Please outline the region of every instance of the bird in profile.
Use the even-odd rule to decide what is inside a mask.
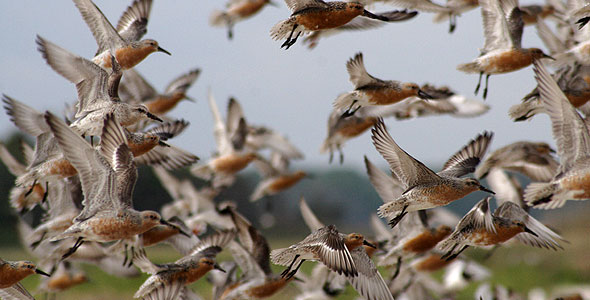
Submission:
[[[349,59],[346,65],[350,81],[356,89],[352,92],[342,94],[334,101],[333,105],[336,110],[344,111],[346,116],[352,115],[361,107],[371,105],[387,105],[399,102],[409,97],[416,96],[423,99],[430,99],[434,98],[422,90],[417,84],[390,80],[385,81],[372,76],[367,72],[365,67],[362,53],[357,53],[353,58]]]
[[[209,22],[211,26],[220,27],[227,27],[227,34],[229,40],[233,39],[233,29],[236,23],[252,17],[262,10],[267,5],[277,6],[272,0],[230,0],[227,4],[226,10],[215,10],[210,14]]]
[[[69,81],[75,84],[78,94],[77,111],[75,115],[76,120],[70,126],[84,135],[97,136],[101,134],[103,121],[107,114],[114,113],[123,127],[130,126],[143,119],[151,119],[162,122],[160,118],[150,113],[146,106],[142,104],[135,105],[122,102],[118,96],[118,87],[122,74],[117,60],[113,58],[114,67],[110,73],[90,61],[76,55],[37,35],[38,49],[52,69]]]
[[[144,59],[150,54],[156,52],[162,52],[169,55],[171,53],[160,47],[157,41],[150,39],[140,40],[143,35],[147,32],[147,22],[151,7],[152,0],[137,0],[130,6],[121,18],[116,30],[96,5],[90,0],[74,0],[75,4],[99,46],[96,54],[92,61],[101,67],[107,69],[112,68],[112,62],[111,55],[113,53],[119,63],[124,70],[132,68]]]
[[[358,2],[347,2],[337,1],[325,2],[321,0],[285,0],[288,7],[292,12],[291,16],[286,20],[280,22],[271,28],[270,33],[272,39],[277,40],[286,39],[281,48],[289,49],[295,43],[300,35],[304,35],[310,32],[335,28],[346,24],[355,18],[360,16],[387,22],[391,21],[387,14],[375,14],[367,11],[362,3]]]
[[[379,207],[378,211],[379,217],[386,217],[395,216],[390,220],[390,224],[393,228],[408,212],[446,205],[475,191],[481,190],[490,193],[494,192],[481,185],[477,179],[460,177],[472,172],[485,154],[494,133],[485,132],[479,135],[450,158],[445,164],[442,171],[436,173],[411,156],[397,145],[386,129],[381,117],[372,130],[372,139],[376,149],[388,162],[393,175],[397,177],[403,186],[404,192],[395,199],[387,199],[388,202]]]
[[[28,276],[36,273],[42,275],[49,277],[50,275],[43,271],[37,268],[35,264],[29,261],[6,261],[0,258],[0,296],[4,299],[34,299],[26,289],[22,285],[20,281]]]
[[[486,80],[482,98],[487,99],[488,83],[490,75],[506,73],[518,70],[530,65],[535,59],[547,58],[554,59],[538,48],[521,48],[521,42],[524,23],[522,19],[522,11],[519,9],[517,0],[481,0],[479,2],[481,7],[485,40],[484,47],[480,49],[480,56],[470,63],[461,64],[457,66],[457,70],[468,73],[479,73],[479,80],[475,90],[475,95],[479,91],[483,75],[486,74]]]
[[[590,134],[583,119],[567,99],[556,83],[541,63],[535,63],[534,69],[541,100],[545,109],[551,120],[553,134],[557,147],[557,153],[560,159],[560,166],[552,179],[546,183],[541,182],[529,184],[526,188],[524,198],[528,205],[538,208],[547,209],[557,208],[563,206],[567,200],[585,200],[590,199],[590,186],[588,182],[590,175]]]
[[[489,206],[489,201],[491,197],[486,197],[476,204],[460,221],[451,235],[439,244],[439,249],[445,253],[441,258],[449,260],[453,259],[470,246],[488,246],[502,243],[514,237],[523,243],[531,246],[556,250],[559,248],[563,249],[555,239],[563,240],[560,236],[532,217],[518,205],[508,201],[499,206],[492,215]]]
[[[181,101],[185,99],[191,102],[195,102],[195,100],[188,96],[185,92],[190,88],[200,75],[200,69],[196,68],[180,75],[174,79],[168,84],[163,93],[159,93],[147,80],[134,69],[125,70],[120,86],[120,95],[125,94],[131,103],[143,103],[153,115],[164,115],[174,108]]]
[[[64,254],[63,259],[74,253],[82,244],[85,240],[103,242],[123,240],[134,240],[136,236],[159,224],[170,225],[156,211],[138,211],[133,208],[132,196],[137,178],[137,169],[126,141],[124,132],[115,116],[110,113],[104,121],[103,132],[101,136],[100,150],[95,150],[89,143],[57,117],[47,111],[45,118],[66,158],[78,171],[82,187],[84,208],[74,220],[72,225],[62,233],[53,237],[52,241],[60,240],[71,237],[77,238],[76,242],[72,248]]]
[[[557,171],[559,164],[551,154],[555,152],[547,143],[541,142],[518,141],[500,148],[490,153],[482,163],[475,170],[474,175],[479,179],[485,178],[492,169],[500,169],[518,172],[530,178],[535,181],[549,181]]]

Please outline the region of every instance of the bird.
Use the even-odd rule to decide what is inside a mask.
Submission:
[[[363,241],[363,246],[358,246],[354,249],[350,249],[350,253],[358,272],[356,276],[343,274],[354,288],[363,298],[368,300],[387,299],[394,300],[383,278],[370,258],[366,249],[375,249],[375,246],[370,243]],[[325,228],[324,224],[320,221],[309,207],[303,197],[299,201],[300,210],[305,222],[312,232],[316,232],[322,228]]]
[[[474,174],[479,180],[485,178],[492,169],[500,169],[518,172],[530,178],[535,181],[548,181],[552,179],[559,166],[559,164],[551,154],[556,152],[546,142],[540,142],[518,141],[499,148],[488,155],[475,171]]]
[[[228,207],[220,212],[223,214],[229,214],[237,233],[239,243],[232,241],[228,247],[237,265],[242,271],[240,278],[231,278],[228,273],[228,278],[219,281],[216,286],[214,295],[215,299],[260,299],[269,297],[277,293],[293,280],[296,278],[281,276],[272,272],[269,259],[270,247],[265,237],[243,216],[232,207]]]
[[[368,243],[362,235],[354,233],[347,235],[341,234],[334,225],[329,225],[318,229],[310,234],[303,240],[286,248],[274,249],[270,254],[272,263],[289,267],[281,274],[286,277],[293,277],[301,265],[305,260],[320,261],[333,271],[346,276],[358,276],[358,271],[351,255],[351,251],[358,247]]]
[[[41,183],[36,183],[29,187],[23,187],[13,186],[9,193],[9,199],[11,206],[20,213],[23,213],[33,208],[38,204],[43,202],[47,197],[47,190]],[[8,150],[4,144],[0,143],[0,159],[12,175],[19,176],[26,172],[26,166],[17,160]]]
[[[346,116],[354,114],[360,107],[371,105],[386,105],[396,103],[412,96],[416,96],[423,99],[432,99],[432,96],[426,93],[415,83],[403,82],[392,80],[385,81],[371,76],[366,70],[363,59],[363,54],[359,52],[353,58],[349,59],[346,65],[350,81],[356,89],[352,92],[346,93],[339,95],[333,104],[334,108],[340,111],[345,111]]]
[[[152,114],[163,116],[173,109],[181,101],[185,99],[191,102],[196,102],[186,94],[187,91],[199,77],[201,70],[197,67],[187,72],[178,76],[169,83],[163,93],[159,93],[149,82],[134,69],[124,70],[124,75],[120,85],[120,93],[127,95],[131,102],[136,103],[143,103]]]
[[[37,268],[35,264],[29,261],[6,261],[0,258],[0,296],[7,299],[34,299],[26,289],[22,285],[19,281],[35,273],[49,277],[50,275],[43,271]]]
[[[467,73],[479,73],[479,80],[474,93],[477,94],[480,87],[482,76],[486,74],[486,81],[483,93],[483,99],[487,99],[488,81],[491,74],[500,74],[515,71],[530,65],[535,60],[545,58],[555,59],[546,54],[539,48],[521,48],[521,41],[524,23],[522,19],[522,13],[518,6],[518,0],[483,0],[479,2],[481,7],[485,39],[484,46],[480,51],[480,56],[471,62],[458,65],[457,70]]]
[[[271,149],[272,152],[276,152],[289,159],[303,159],[304,156],[300,149],[291,143],[287,137],[267,126],[254,124],[248,122],[245,116],[241,105],[235,97],[231,97],[228,102],[226,126],[230,132],[232,142],[236,147],[241,146],[255,152],[266,149]]]
[[[558,85],[572,105],[577,108],[583,107],[590,99],[590,83],[587,81],[590,74],[590,68],[575,63],[574,66],[566,66],[561,68],[553,75]],[[515,122],[528,120],[538,113],[545,113],[544,109],[539,97],[538,87],[525,96],[520,104],[517,104],[510,107],[508,114]]]
[[[116,30],[96,5],[90,0],[74,0],[75,4],[94,37],[98,45],[98,49],[96,54],[92,61],[96,64],[103,68],[112,68],[112,62],[111,53],[114,52],[116,59],[124,70],[132,68],[144,59],[150,54],[156,52],[161,52],[171,55],[168,51],[160,47],[157,41],[151,39],[139,40],[147,31],[147,22],[151,7],[152,0],[137,0],[130,6],[121,18]]]
[[[541,63],[535,63],[534,69],[541,100],[551,120],[553,134],[557,147],[557,154],[561,160],[558,170],[550,181],[546,183],[531,183],[526,187],[524,198],[528,205],[538,208],[547,209],[557,208],[563,206],[567,200],[583,200],[590,199],[590,187],[587,183],[587,178],[590,178],[590,144],[586,141],[590,141],[590,135],[584,121],[559,88],[556,83]]]
[[[277,6],[272,0],[230,0],[227,4],[226,10],[214,10],[211,14],[209,20],[210,25],[216,27],[227,27],[227,34],[229,40],[233,39],[233,28],[236,23],[252,17],[262,10],[266,5]]]
[[[309,49],[313,49],[318,45],[320,37],[321,38],[348,31],[354,31],[374,29],[385,25],[385,23],[378,20],[366,18],[355,18],[344,25],[335,28],[316,31],[312,32],[303,39],[303,44],[307,44]],[[380,14],[389,18],[389,22],[398,21],[403,21],[411,19],[418,15],[418,11],[409,11],[405,9],[403,10],[397,10],[385,13]]]
[[[320,149],[320,153],[324,153],[329,152],[329,162],[332,163],[334,152],[338,151],[340,164],[342,164],[344,160],[344,155],[342,149],[345,142],[360,135],[373,126],[377,120],[377,116],[365,116],[364,112],[366,108],[370,108],[369,106],[361,109],[351,116],[343,116],[342,112],[336,109],[333,109],[328,118],[327,129],[327,136],[324,140]]]
[[[415,159],[397,145],[387,131],[382,119],[380,118],[372,130],[373,143],[378,152],[384,157],[389,164],[392,171],[402,184],[405,191],[398,197],[389,200],[378,209],[378,216],[383,217],[393,216],[397,212],[394,218],[390,220],[390,224],[393,228],[408,212],[442,206],[461,198],[472,192],[479,190],[490,193],[494,192],[481,185],[477,179],[460,177],[472,172],[485,154],[494,133],[486,132],[479,135],[450,158],[445,164],[442,171],[435,173],[423,164]]]
[[[214,188],[231,185],[235,179],[235,174],[246,167],[251,162],[259,156],[255,153],[244,149],[246,131],[246,125],[243,118],[234,118],[235,115],[231,113],[231,109],[228,110],[227,121],[227,126],[223,121],[216,103],[210,90],[208,96],[209,103],[214,119],[214,135],[218,150],[215,156],[205,165],[197,165],[191,169],[191,173],[196,176],[203,179],[212,181]]]
[[[253,162],[254,164],[263,177],[263,178],[258,184],[250,196],[250,201],[254,202],[266,196],[270,196],[275,195],[297,184],[299,181],[307,176],[307,172],[299,170],[292,172],[288,172],[289,161],[287,158],[276,152],[271,153],[270,162],[263,158],[259,158]]]
[[[154,264],[148,259],[144,250],[140,251],[139,255],[134,259],[134,264],[144,272],[150,275],[134,295],[134,298],[170,300],[175,299],[182,293],[184,288],[189,284],[198,280],[208,272],[214,269],[225,272],[215,261],[216,256],[235,236],[235,231],[227,231],[213,234],[199,241],[193,248],[191,253],[172,263],[162,264]],[[163,297],[157,295],[164,295]]]
[[[75,286],[83,283],[88,282],[89,279],[87,274],[83,271],[77,268],[67,261],[64,261],[59,263],[58,267],[56,269],[51,275],[51,276],[42,282],[38,288],[38,291],[53,294],[59,293],[71,288]]]
[[[111,74],[90,61],[75,55],[51,42],[37,35],[38,49],[48,64],[59,74],[76,85],[78,96],[76,119],[70,126],[83,135],[95,136],[100,135],[104,118],[109,113],[113,112],[124,127],[132,125],[142,119],[151,119],[162,122],[160,118],[150,113],[146,106],[142,104],[135,105],[122,102],[118,96],[118,87],[121,76],[121,71],[116,65]],[[113,60],[117,65],[117,61]]]
[[[560,236],[529,215],[519,206],[512,202],[504,202],[492,214],[490,210],[489,203],[490,197],[486,197],[478,202],[459,222],[452,234],[437,246],[445,254],[440,258],[448,260],[453,259],[470,246],[488,246],[502,243],[514,237],[524,244],[536,247],[556,250],[563,249],[556,239],[563,240]]]
[[[286,0],[286,4],[292,13],[289,18],[278,23],[271,28],[270,33],[272,39],[277,40],[286,39],[281,48],[289,49],[297,40],[300,35],[315,31],[336,28],[346,24],[356,17],[360,16],[383,21],[388,22],[389,18],[385,15],[371,13],[365,9],[363,4],[359,2],[347,2],[337,1],[325,2],[321,0]]]
[[[70,237],[77,237],[76,244],[63,256],[66,258],[77,250],[85,240],[103,242],[135,239],[136,235],[142,233],[159,224],[169,225],[156,211],[144,211],[140,212],[133,209],[132,195],[137,177],[137,170],[131,154],[127,145],[124,133],[117,119],[113,114],[109,114],[104,121],[101,139],[100,151],[95,150],[90,144],[52,113],[46,112],[45,118],[66,157],[78,171],[84,196],[84,208],[74,220],[73,224],[67,230],[51,239],[53,241],[61,240]]]

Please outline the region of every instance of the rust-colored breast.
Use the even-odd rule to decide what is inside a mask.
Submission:
[[[271,296],[277,292],[285,286],[289,282],[283,278],[278,279],[269,279],[262,285],[257,286],[253,287],[245,292],[245,294],[255,298],[263,298]]]
[[[565,178],[561,181],[563,188],[570,190],[579,190],[583,191],[574,195],[574,199],[585,199],[590,198],[590,173],[584,173],[582,174],[577,174],[573,176],[569,176]]]
[[[16,269],[12,267],[7,264],[3,265],[5,266],[0,267],[0,288],[7,288],[13,285],[28,276],[34,273],[34,270],[26,268]]]
[[[164,96],[160,96],[156,99],[145,103],[149,111],[153,114],[157,115],[161,115],[165,114],[171,110],[183,99],[185,95],[181,93],[176,93],[169,97]]]
[[[246,18],[251,16],[255,14],[263,8],[266,3],[266,0],[258,0],[254,1],[244,1],[241,5],[233,6],[228,10],[228,14],[241,17],[242,18]]]
[[[573,106],[577,108],[583,105],[589,101],[590,99],[590,92],[585,92],[577,94],[566,93],[567,98]]]
[[[128,146],[134,157],[137,157],[146,153],[151,150],[158,145],[158,140],[156,139],[146,139],[141,143],[135,143],[129,140],[128,141]]]
[[[435,186],[434,186],[429,189],[427,194],[430,200],[431,201],[438,205],[445,205],[455,200],[459,199],[475,190],[473,189],[457,189],[449,185],[445,184],[440,184]]]
[[[414,269],[418,271],[425,272],[433,272],[439,270],[447,265],[452,262],[452,260],[448,261],[444,260],[440,258],[441,256],[437,254],[430,254],[432,255],[426,257],[414,266]]]
[[[368,96],[369,100],[372,104],[381,105],[386,105],[396,103],[407,98],[411,96],[415,96],[418,91],[406,90],[398,90],[390,88],[381,88],[379,89],[372,89],[364,90],[363,93]]]
[[[116,218],[102,218],[90,219],[88,222],[93,233],[101,237],[105,241],[109,241],[121,239],[127,239],[131,238],[136,235],[140,234],[148,230],[155,225],[144,225],[132,222],[126,218]]]
[[[213,266],[208,264],[200,264],[198,268],[192,268],[187,272],[186,283],[187,284],[193,283],[199,279],[203,276],[208,272],[213,269]]]
[[[304,26],[306,29],[314,31],[315,30],[320,30],[334,28],[341,26],[347,23],[360,14],[361,12],[357,10],[347,9],[340,9],[336,10],[326,9],[324,10],[316,10],[305,13],[300,14],[295,16],[296,22],[300,25]]]
[[[269,187],[269,191],[275,193],[279,192],[288,188],[294,185],[302,179],[306,174],[303,172],[296,172],[296,173],[283,176],[280,177],[273,181],[271,185]]]
[[[513,237],[517,234],[523,232],[524,229],[522,227],[514,226],[504,227],[506,226],[499,226],[495,225],[496,229],[496,234],[490,233],[484,228],[473,231],[471,241],[477,246],[487,246],[494,245],[505,242]]]
[[[145,46],[137,48],[134,48],[130,46],[120,48],[116,50],[116,55],[117,61],[120,65],[122,69],[128,69],[132,68],[144,59],[151,53],[155,52],[155,49],[151,47]],[[104,66],[108,68],[111,67],[110,64],[110,56],[108,61],[109,66]]]
[[[52,175],[58,175],[62,178],[73,176],[77,174],[77,171],[70,162],[63,158],[61,159],[55,160],[50,162],[49,174]]]
[[[256,156],[249,154],[243,155],[231,154],[233,155],[228,155],[220,157],[214,160],[213,164],[215,171],[228,174],[233,174],[245,168]]]
[[[515,49],[511,51],[507,51],[495,56],[490,58],[489,66],[485,72],[495,74],[500,73],[505,73],[515,71],[530,65],[533,59],[529,53],[525,51],[520,51]]]
[[[178,233],[179,231],[169,226],[155,226],[142,234],[143,245],[144,247],[156,244]]]
[[[355,137],[361,134],[371,127],[375,124],[376,120],[375,118],[368,118],[366,119],[365,119],[360,122],[350,122],[338,130],[339,134],[345,137],[349,137],[350,138]]]
[[[406,242],[403,247],[403,250],[407,252],[418,253],[422,253],[431,249],[439,242],[451,233],[450,228],[442,228],[442,226],[435,231],[427,229],[412,239]]]

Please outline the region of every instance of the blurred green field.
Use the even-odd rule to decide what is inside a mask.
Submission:
[[[484,260],[486,250],[468,250],[464,254],[475,259],[492,270],[492,276],[488,281],[493,284],[499,283],[515,291],[525,293],[533,288],[541,287],[548,293],[556,287],[568,284],[590,284],[590,254],[588,242],[590,238],[585,227],[582,223],[564,222],[565,229],[561,233],[570,243],[564,245],[565,251],[553,251],[538,249],[514,244],[498,249],[489,259]],[[137,289],[148,276],[144,274],[136,278],[119,278],[108,275],[94,266],[84,265],[83,269],[87,272],[90,282],[75,287],[59,295],[57,299],[131,299]],[[179,256],[173,249],[165,246],[147,248],[148,257],[155,262],[168,262],[176,260]],[[28,259],[36,260],[29,257],[21,249],[6,249],[0,248],[0,257],[11,260]],[[206,279],[202,278],[190,287],[206,299],[211,299],[211,288]],[[292,299],[299,292],[294,285],[290,285],[270,299]],[[458,295],[458,299],[473,299],[473,294],[480,282],[472,284]],[[34,292],[40,277],[35,275],[26,279],[22,282],[30,291]],[[287,246],[291,240],[270,240],[272,249]],[[355,299],[359,295],[350,287],[339,299]],[[222,261],[232,259],[228,252],[224,251],[218,257],[218,261]],[[307,262],[302,267],[303,272],[309,273],[315,263]],[[439,280],[442,276],[442,272],[438,272],[432,275]],[[277,273],[281,271],[282,267],[273,266],[273,270]],[[40,299],[44,299],[44,295],[34,295]],[[389,274],[388,270],[382,270],[382,274]]]

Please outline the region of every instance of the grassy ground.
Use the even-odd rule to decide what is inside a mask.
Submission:
[[[521,246],[515,244],[498,249],[490,259],[482,260],[487,251],[481,250],[466,250],[466,255],[472,257],[491,269],[493,275],[488,281],[492,283],[499,283],[519,292],[525,292],[538,286],[550,292],[553,287],[566,284],[590,283],[590,253],[588,249],[590,239],[584,226],[568,226],[569,229],[561,233],[570,243],[564,245],[565,251],[551,251]],[[89,274],[90,282],[73,288],[59,295],[58,299],[131,299],[134,293],[147,277],[145,274],[136,278],[116,278],[105,273],[93,266],[86,265],[82,268]],[[166,262],[173,261],[179,257],[174,250],[165,246],[148,248],[148,256],[155,262]],[[0,249],[0,257],[11,260],[32,259],[19,249]],[[206,279],[201,279],[190,286],[206,299],[210,299],[210,286]],[[292,299],[298,292],[294,286],[289,286],[271,299]],[[480,283],[474,283],[459,294],[457,299],[473,299],[473,293]],[[32,293],[35,289],[40,277],[36,275],[25,279],[24,284]],[[337,299],[355,299],[358,294],[351,289]],[[228,253],[224,252],[217,258],[221,261],[231,259]],[[302,270],[307,273],[313,267],[313,263],[305,263]],[[285,246],[288,242],[275,242],[270,244],[274,248]],[[274,266],[275,272],[280,272],[281,268]],[[433,275],[440,279],[441,272]],[[41,295],[36,295],[42,299]]]

